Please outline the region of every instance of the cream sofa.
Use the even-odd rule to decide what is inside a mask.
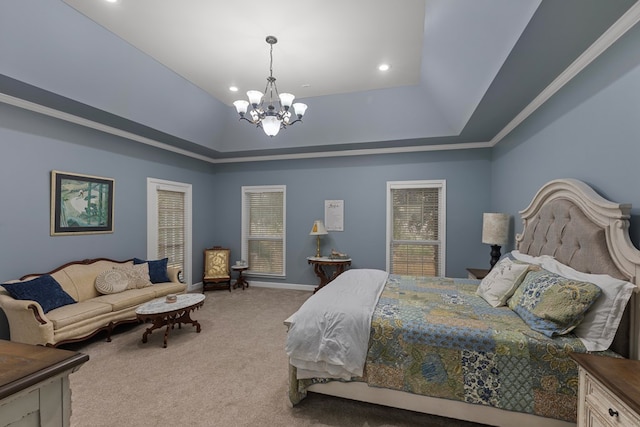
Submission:
[[[102,271],[133,264],[133,260],[119,261],[102,258],[68,263],[48,273],[27,275],[22,277],[20,281],[32,279],[49,273],[76,302],[56,308],[45,314],[40,304],[35,301],[14,299],[4,288],[0,287],[0,306],[6,315],[9,323],[11,341],[55,347],[63,343],[79,341],[90,337],[103,330],[107,330],[107,341],[110,341],[113,329],[117,324],[137,321],[135,311],[138,306],[150,300],[170,294],[185,293],[186,285],[178,282],[179,269],[167,267],[167,275],[171,281],[137,289],[128,289],[118,293],[101,295],[95,288],[96,278]]]

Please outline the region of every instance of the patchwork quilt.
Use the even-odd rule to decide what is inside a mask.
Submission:
[[[418,277],[391,275],[374,311],[364,379],[371,386],[395,389],[413,393],[489,406],[575,422],[576,418],[578,389],[578,374],[576,364],[567,356],[571,352],[587,352],[581,341],[572,334],[551,338],[530,329],[519,316],[507,307],[493,308],[475,293],[478,282],[465,279]]]

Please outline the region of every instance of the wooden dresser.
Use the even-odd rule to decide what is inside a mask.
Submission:
[[[71,393],[69,385],[69,374],[75,371],[89,359],[88,355],[71,351],[0,340],[0,426],[41,426],[52,427],[69,426],[71,411]]]
[[[599,356],[587,354],[579,354],[575,353],[570,356],[578,363],[579,375],[578,427],[607,427],[611,426],[620,427],[635,427],[640,426],[640,361]]]

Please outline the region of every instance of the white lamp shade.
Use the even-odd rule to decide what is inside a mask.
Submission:
[[[509,215],[502,213],[484,213],[483,216],[482,243],[501,246],[506,244],[508,242],[509,222]]]
[[[262,126],[265,133],[269,136],[273,136],[277,135],[280,129],[281,124],[277,117],[273,116],[266,116],[262,121]]]
[[[236,108],[237,112],[242,115],[246,113],[248,108],[249,102],[245,100],[238,100],[233,103],[233,104]]]
[[[247,91],[247,95],[249,99],[249,101],[253,106],[257,106],[261,102],[263,95],[263,93],[259,91],[253,90]]]
[[[293,94],[287,93],[281,93],[280,95],[279,93],[280,102],[282,106],[287,108],[291,107],[292,104],[295,97]]]
[[[303,103],[294,103],[293,106],[296,116],[297,115],[301,117],[304,115],[307,109],[307,105]]]
[[[322,220],[315,220],[311,231],[309,234],[312,235],[325,235],[329,233],[327,231]]]

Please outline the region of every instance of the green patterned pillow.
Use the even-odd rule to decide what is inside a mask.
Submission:
[[[571,280],[542,269],[542,270],[529,272],[508,302],[508,306],[521,317],[530,328],[547,336],[562,335],[572,331],[582,320],[586,312],[602,293],[599,287],[591,283]]]

